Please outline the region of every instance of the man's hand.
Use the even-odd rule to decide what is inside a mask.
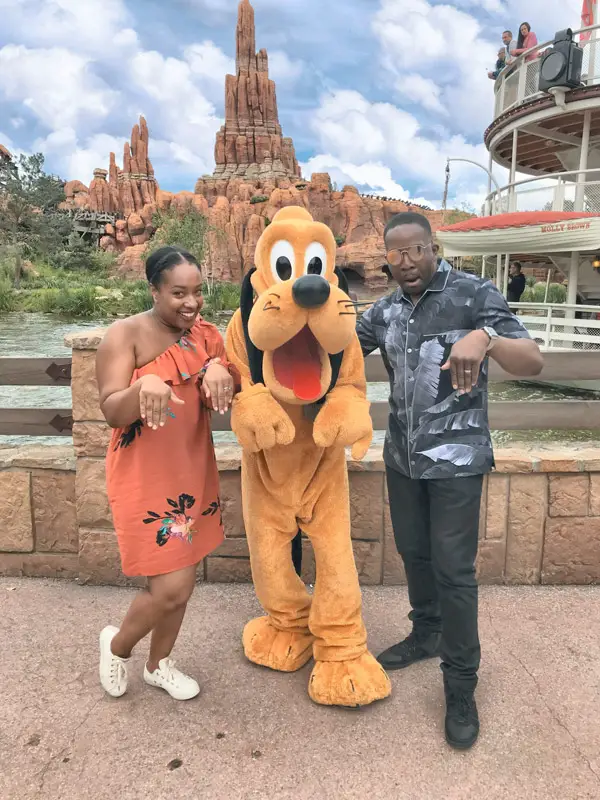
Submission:
[[[453,389],[461,395],[469,393],[478,382],[481,365],[486,356],[490,339],[484,330],[476,330],[471,332],[454,344],[447,362],[442,366],[442,370],[450,370]]]

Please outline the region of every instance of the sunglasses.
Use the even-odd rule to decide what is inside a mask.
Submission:
[[[418,263],[423,260],[427,249],[432,244],[431,242],[426,245],[418,244],[412,245],[407,248],[401,249],[394,249],[390,250],[386,253],[386,257],[389,264],[395,266],[399,266],[402,262],[406,254],[412,263]]]

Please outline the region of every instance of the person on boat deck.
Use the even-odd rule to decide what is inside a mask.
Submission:
[[[210,411],[227,412],[240,378],[226,359],[223,340],[217,329],[199,316],[203,304],[201,270],[194,256],[181,248],[168,246],[151,253],[145,265],[153,299],[152,310],[115,322],[108,330],[97,352],[97,374],[101,409],[113,432],[106,459],[107,490],[125,576],[147,577],[147,588],[135,597],[120,627],[107,626],[100,634],[100,681],[107,694],[117,698],[127,690],[127,664],[135,645],[151,632],[149,656],[144,668],[145,682],[163,689],[177,700],[188,700],[200,693],[197,682],[177,669],[170,658],[196,579],[197,564],[224,540],[217,470],[210,425]]]
[[[504,47],[499,49],[497,56],[497,62],[496,60],[495,70],[488,72],[488,77],[491,79],[496,80],[501,72],[506,66],[506,50]]]
[[[385,670],[401,669],[424,659],[441,656],[446,700],[445,738],[453,747],[465,749],[474,743],[479,733],[479,719],[474,697],[480,658],[478,631],[478,594],[475,570],[483,478],[493,467],[493,452],[487,418],[488,355],[515,376],[539,375],[543,364],[541,352],[492,282],[452,269],[444,259],[438,260],[429,220],[421,214],[406,211],[391,218],[383,232],[389,270],[400,287],[368,308],[356,326],[364,356],[379,348],[390,379],[390,414],[384,449],[390,511],[395,540],[406,570],[413,628],[409,636],[380,655],[379,660]]]
[[[538,40],[536,34],[531,29],[529,22],[525,22],[520,25],[516,48],[512,51],[514,56],[517,57],[521,55],[538,44]],[[532,61],[537,57],[538,53],[532,52],[526,57],[525,61]]]
[[[507,298],[509,303],[518,303],[526,287],[526,279],[522,272],[522,264],[518,261],[513,261],[510,265],[510,278],[507,289]]]

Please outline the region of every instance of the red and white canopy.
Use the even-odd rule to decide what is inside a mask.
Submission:
[[[442,245],[445,257],[484,255],[501,253],[542,254],[577,251],[582,252],[600,250],[600,214],[576,212],[535,211],[531,212],[516,212],[467,220],[448,226],[443,226],[436,231],[438,242]]]

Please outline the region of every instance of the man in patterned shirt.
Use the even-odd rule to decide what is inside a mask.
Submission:
[[[494,467],[487,413],[487,361],[490,356],[512,375],[525,377],[539,374],[544,363],[538,347],[509,309],[502,295],[491,282],[452,269],[438,254],[427,217],[409,212],[395,215],[386,226],[384,236],[389,268],[400,288],[368,308],[356,327],[365,356],[379,348],[390,379],[390,415],[384,450],[390,509],[396,544],[406,570],[413,628],[408,638],[384,652],[378,659],[387,670],[399,669],[426,658],[441,656],[446,698],[445,732],[448,743],[462,749],[470,747],[478,737],[479,721],[474,695],[480,658],[477,618],[478,598],[475,570],[483,476]]]

